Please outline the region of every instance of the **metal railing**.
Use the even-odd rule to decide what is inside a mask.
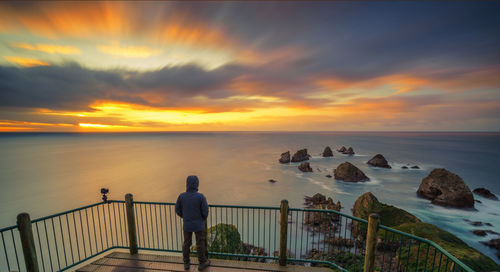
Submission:
[[[281,207],[266,207],[223,205],[209,205],[209,213],[206,236],[209,254],[214,258],[222,258],[249,261],[290,263],[317,266],[325,266],[342,271],[456,271],[473,271],[438,245],[425,239],[377,224],[371,237],[368,229],[369,221],[344,214],[334,210],[289,208],[282,203]],[[127,207],[126,201],[111,200],[32,220],[31,226],[35,252],[34,258],[40,271],[65,271],[110,250],[119,248],[126,249],[136,247],[140,250],[147,250],[171,252],[182,252],[183,235],[181,219],[175,214],[174,203],[133,201],[131,207]],[[27,271],[25,246],[22,240],[25,231],[16,226],[0,229],[0,271]],[[130,221],[127,217],[127,208],[134,212],[136,245],[131,245],[129,227]],[[368,250],[367,241],[375,240],[376,250]],[[365,267],[365,259],[374,264]],[[282,217],[288,220],[280,220],[280,215],[287,213]]]

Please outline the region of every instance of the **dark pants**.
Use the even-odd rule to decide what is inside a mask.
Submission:
[[[205,230],[199,232],[195,232],[196,242],[197,252],[199,263],[202,264],[206,262],[207,260],[206,248],[205,239]],[[188,232],[184,231],[183,255],[184,264],[185,263],[189,263],[190,261],[189,256],[190,258],[190,248],[192,244],[192,236],[193,232]]]

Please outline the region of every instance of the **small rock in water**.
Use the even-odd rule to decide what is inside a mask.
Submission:
[[[375,167],[386,168],[391,168],[391,167],[388,163],[384,156],[380,154],[377,154],[371,159],[366,163],[368,164]]]
[[[490,223],[485,223],[486,226],[494,226]]]
[[[473,194],[474,193],[483,197],[486,198],[493,200],[498,200],[497,196],[487,189],[485,188],[477,188],[473,190]]]
[[[321,172],[320,168],[317,168],[317,171],[320,172]]]
[[[303,162],[305,163],[301,163],[298,167],[299,170],[303,172],[313,172],[312,168],[310,166],[309,162]]]
[[[290,152],[288,151],[283,153],[282,153],[280,158],[279,161],[281,163],[289,163],[290,161]]]
[[[411,169],[420,169],[420,167],[416,165],[414,166],[412,166]]]
[[[472,233],[478,236],[486,236],[487,234],[485,230],[473,230]]]
[[[322,154],[323,157],[333,157],[333,153],[330,147],[328,146],[326,147],[325,148]]]
[[[493,248],[499,250],[500,250],[500,239],[492,239],[492,240],[485,242],[480,242],[487,246],[491,248]]]
[[[291,162],[299,162],[307,160],[311,157],[308,153],[307,149],[300,149],[302,150],[298,150],[292,157]]]
[[[400,168],[404,169],[408,169],[408,167],[407,166],[403,166]]]
[[[324,177],[331,178],[333,177],[329,174]]]
[[[469,223],[472,225],[475,226],[483,226],[483,222],[479,221],[473,221]]]
[[[349,147],[348,149],[341,153],[348,155],[353,155],[356,153],[354,152],[352,147]]]
[[[478,203],[483,203],[479,200],[473,200]]]
[[[337,167],[334,171],[334,175],[335,179],[336,179],[348,182],[362,182],[369,181],[369,178],[358,168],[352,164],[348,162],[344,162],[338,166]]]
[[[267,180],[271,183],[273,183],[277,182],[277,180],[271,179]]]
[[[341,153],[345,152],[347,149],[346,150],[345,146],[343,146],[337,149],[337,151]]]

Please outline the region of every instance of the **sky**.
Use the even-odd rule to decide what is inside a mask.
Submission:
[[[92,2],[62,1],[14,2],[0,2],[0,131],[66,131],[83,132],[106,131],[498,131],[500,127],[500,2],[494,1],[394,1],[346,2],[342,1],[294,2],[279,1],[135,2]]]

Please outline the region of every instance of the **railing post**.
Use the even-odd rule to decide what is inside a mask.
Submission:
[[[288,202],[287,200],[283,200],[281,201],[280,210],[280,239],[279,260],[279,265],[282,266],[286,266],[287,260],[287,239],[288,217]]]
[[[379,214],[370,214],[368,221],[368,225],[366,243],[365,255],[364,264],[364,272],[373,272],[375,267],[375,258],[377,238],[377,234],[379,221]]]
[[[30,217],[28,213],[22,213],[17,215],[17,225],[19,230],[22,247],[27,272],[38,272],[39,270],[36,253]]]
[[[133,195],[131,194],[127,194],[125,195],[126,207],[127,219],[128,227],[128,231],[130,250],[130,254],[137,254],[138,252],[137,237],[136,226],[134,209],[133,202]]]

